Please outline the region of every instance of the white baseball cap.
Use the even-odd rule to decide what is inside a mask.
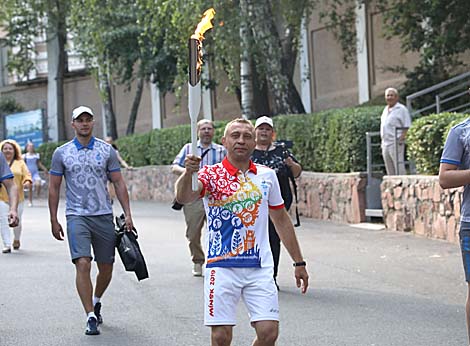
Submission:
[[[73,109],[72,114],[72,120],[74,120],[84,113],[86,113],[92,116],[93,117],[94,115],[91,109],[92,108],[90,108],[86,106],[80,106]]]
[[[267,124],[274,128],[273,124],[273,120],[269,117],[265,116],[260,116],[262,117],[257,118],[255,125],[255,128],[263,124]]]

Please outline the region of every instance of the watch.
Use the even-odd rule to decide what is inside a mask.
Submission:
[[[297,262],[293,263],[293,266],[296,267],[306,266],[307,265],[305,261],[300,261],[302,262]]]

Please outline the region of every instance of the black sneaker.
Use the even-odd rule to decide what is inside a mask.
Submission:
[[[94,312],[97,318],[97,323],[102,325],[103,321],[101,314],[101,303],[99,302],[94,305]]]
[[[92,317],[89,317],[86,326],[85,334],[88,335],[99,335],[100,333],[100,332],[98,328],[98,323],[96,318]]]

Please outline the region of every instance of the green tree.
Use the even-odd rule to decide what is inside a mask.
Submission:
[[[255,43],[258,48],[258,62],[261,66],[268,84],[269,90],[273,97],[273,106],[272,113],[277,114],[305,113],[300,96],[293,82],[294,69],[297,57],[299,35],[302,18],[307,12],[309,1],[296,1],[240,0],[241,14],[248,19],[248,25],[251,30]]]
[[[46,34],[47,40],[57,40],[58,47],[57,66],[57,71],[52,71],[55,73],[58,126],[58,134],[59,140],[65,139],[64,104],[64,77],[67,70],[66,39],[67,34],[66,19],[68,14],[69,0],[2,0],[0,8],[0,20],[6,24],[6,45],[10,47],[7,67],[11,72],[16,73],[20,80],[28,80],[30,74],[34,69],[34,63],[32,57],[35,53],[35,38],[40,34]]]
[[[267,91],[263,96],[264,100],[270,97],[273,101],[272,114],[304,112],[299,95],[292,81],[299,43],[300,24],[302,17],[309,12],[316,1],[303,0],[289,1],[285,0],[257,1],[238,0],[232,1],[225,0],[217,1],[167,1],[137,0],[143,16],[140,21],[146,29],[145,36],[155,45],[163,37],[168,50],[175,53],[176,61],[176,74],[167,77],[173,81],[177,91],[187,83],[187,41],[205,9],[212,6],[216,9],[215,27],[207,36],[204,46],[206,58],[213,62],[212,80],[206,82],[205,87],[211,87],[217,84],[217,74],[222,71],[227,74],[230,82],[230,89],[241,97],[240,64],[240,56],[251,56],[252,81],[255,83],[254,92],[258,92],[266,87]],[[249,40],[245,43],[240,37],[240,23],[246,23]],[[254,99],[261,99],[255,95]]]
[[[100,83],[103,100],[108,100],[106,104],[112,105],[110,98],[111,94],[107,91],[112,79],[118,83],[126,85],[128,91],[132,90],[131,85],[135,80],[136,88],[133,102],[131,106],[126,134],[134,133],[138,111],[145,83],[149,82],[156,83],[157,87],[164,93],[171,89],[176,71],[176,61],[171,42],[166,40],[165,24],[169,18],[162,16],[160,8],[165,8],[165,2],[147,2],[123,0],[116,1],[98,0],[74,0],[72,10],[71,21],[77,44],[79,50],[93,69]],[[110,114],[107,121],[109,135],[116,137],[117,133],[114,117]],[[157,28],[152,20],[156,16]]]
[[[391,70],[405,72],[408,78],[402,93],[410,93],[446,79],[456,72],[458,66],[464,66],[462,59],[463,55],[470,47],[470,14],[467,0],[416,0],[412,1],[402,0],[375,0],[376,7],[383,15],[383,23],[386,40],[396,36],[400,39],[402,52],[417,52],[420,56],[420,63],[411,70],[407,70],[402,66],[389,66]],[[343,48],[345,64],[354,63],[356,53],[355,18],[355,8],[358,3],[362,3],[370,8],[373,2],[369,0],[324,0],[324,9],[320,15],[322,19],[333,32]]]
[[[105,0],[72,0],[71,7],[70,28],[76,48],[96,78],[100,92],[100,96],[103,103],[107,135],[117,139],[117,131],[115,114],[112,105],[111,82],[111,69],[108,48],[105,37],[108,30],[118,23],[112,23],[110,20],[112,9],[111,10],[112,3]],[[118,24],[115,28],[119,28]]]
[[[139,8],[134,1],[122,0],[111,2],[106,2],[103,4],[109,8],[104,11],[106,18],[101,17],[101,22],[97,25],[103,25],[103,42],[106,51],[109,67],[118,83],[126,85],[128,91],[131,91],[131,84],[136,80],[136,88],[133,101],[131,106],[126,134],[130,134],[134,133],[136,121],[144,86],[150,80],[155,59],[152,55],[153,47],[149,46],[146,40],[141,39],[144,28],[139,22]]]

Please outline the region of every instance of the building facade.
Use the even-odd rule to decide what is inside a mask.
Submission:
[[[364,7],[359,6],[356,10],[357,20],[357,64],[346,67],[343,63],[343,53],[340,46],[332,34],[320,20],[316,11],[305,25],[302,34],[302,46],[296,70],[295,81],[307,112],[319,111],[323,109],[357,105],[382,94],[387,86],[399,87],[405,80],[404,75],[388,71],[388,67],[400,65],[411,68],[417,64],[419,58],[418,54],[402,54],[399,39],[386,40],[383,36],[382,25],[382,14],[375,10],[374,6]],[[18,82],[5,71],[6,48],[0,44],[0,96],[11,96],[26,109],[42,108],[48,118],[52,118],[51,102],[48,103],[48,54],[51,50],[46,47],[45,38],[37,38],[38,53],[35,57],[37,71],[30,82]],[[161,95],[154,85],[148,84],[144,89],[140,105],[135,129],[137,133],[146,132],[153,128],[169,127],[190,122],[187,107],[187,96],[184,91],[179,100],[174,94]],[[65,81],[65,123],[69,123],[71,110],[78,105],[87,104],[96,112],[96,136],[104,135],[102,104],[99,98],[99,89],[93,77],[84,70],[84,65],[73,51],[73,46],[69,58],[69,73]],[[222,76],[218,76],[218,86],[213,90],[203,90],[203,98],[200,116],[216,120],[228,120],[240,115],[240,105],[237,96],[226,91],[228,80]],[[125,86],[113,84],[112,91],[113,106],[116,116],[118,136],[125,135],[134,94],[135,85],[128,92]],[[70,126],[66,126],[68,139],[73,135]]]

